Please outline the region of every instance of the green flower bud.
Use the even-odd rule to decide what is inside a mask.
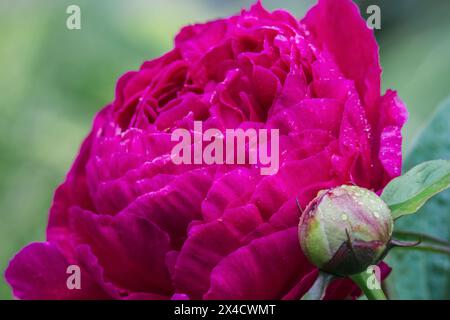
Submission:
[[[381,198],[371,191],[360,187],[344,185],[333,189],[319,192],[318,196],[309,204],[301,218],[299,226],[299,237],[301,248],[312,264],[324,271],[339,276],[347,276],[359,273],[367,269],[370,265],[377,264],[386,251],[392,235],[393,221],[390,210]]]

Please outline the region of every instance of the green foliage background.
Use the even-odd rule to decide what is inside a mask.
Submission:
[[[450,299],[450,256],[429,252],[395,249],[389,254],[388,261],[394,268],[388,282],[388,287],[392,298],[417,299]],[[436,159],[450,159],[450,96],[440,106],[431,120],[424,129],[417,137],[413,146],[406,158],[404,170],[408,170],[426,161]],[[446,190],[427,203],[415,215],[402,217],[395,223],[395,229],[405,231],[428,234],[450,242],[450,190]]]
[[[157,57],[171,48],[174,35],[182,25],[229,15],[249,6],[254,1],[226,0],[127,0],[1,0],[0,5],[0,272],[4,270],[13,254],[30,241],[44,241],[47,216],[54,189],[62,180],[77,152],[79,145],[89,129],[93,115],[113,98],[115,82],[124,71],[138,68],[142,61]],[[392,1],[360,0],[363,14],[369,4],[378,4],[382,11],[382,29],[376,33],[381,49],[381,58],[384,69],[383,88],[396,88],[411,111],[411,119],[405,131],[405,149],[409,147],[413,139],[440,101],[450,93],[450,19],[450,2],[445,0],[401,0]],[[300,18],[314,1],[310,0],[264,0],[264,5],[270,9],[286,8]],[[82,30],[70,31],[65,28],[66,8],[71,4],[80,5],[82,13]],[[10,290],[0,276],[0,299],[11,299]],[[431,296],[435,298],[449,298],[448,289]],[[425,297],[420,295],[403,295],[399,292],[398,297]],[[411,277],[420,278],[423,274],[407,274]],[[413,286],[410,290],[422,290]]]

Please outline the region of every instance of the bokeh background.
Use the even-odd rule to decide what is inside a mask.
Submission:
[[[186,24],[204,21],[233,14],[252,4],[251,0],[61,0],[0,0],[0,273],[4,271],[11,256],[30,241],[44,241],[47,216],[54,189],[62,182],[83,138],[87,134],[94,114],[112,99],[117,78],[127,70],[138,68],[143,61],[155,58],[171,48],[173,39],[180,27]],[[375,33],[379,42],[383,74],[383,88],[395,88],[409,107],[411,118],[404,132],[406,153],[419,131],[441,101],[450,94],[450,1],[446,0],[389,0],[362,0],[358,2],[365,17],[367,5],[376,4],[381,8],[382,28]],[[263,0],[267,9],[284,8],[301,18],[315,0]],[[69,31],[66,27],[66,8],[73,3],[81,7],[82,29]],[[11,292],[0,276],[0,299],[11,299]]]

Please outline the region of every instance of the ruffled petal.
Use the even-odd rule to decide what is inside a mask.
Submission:
[[[69,261],[54,244],[46,242],[44,243],[32,243],[20,251],[11,261],[5,273],[5,277],[7,281],[11,286],[15,297],[26,300],[43,299],[110,299],[119,297],[117,291],[110,285],[106,284],[102,278],[102,270],[98,265],[95,257],[90,252],[88,248],[79,248],[77,258],[79,259],[75,261]],[[81,289],[69,289],[67,285],[67,280],[71,274],[67,273],[68,267],[72,265],[76,265],[80,267],[80,277]]]
[[[208,292],[204,297],[206,299],[254,299],[258,300],[271,299],[279,299],[286,295],[293,284],[305,270],[308,263],[303,255],[298,241],[297,232],[297,228],[292,228],[252,241],[249,245],[242,247],[221,261],[217,267],[215,267],[211,275],[211,286]]]
[[[221,217],[226,208],[231,205],[236,205],[241,198],[244,202],[250,196],[254,189],[257,178],[250,170],[242,169],[237,169],[226,173],[214,181],[205,199],[202,203],[202,213],[205,220],[208,221]],[[239,188],[235,187],[239,184]]]
[[[302,21],[307,27],[312,34],[320,50],[325,50],[330,52],[346,78],[354,80],[358,91],[364,102],[368,108],[373,108],[380,95],[380,85],[381,69],[379,61],[378,48],[374,34],[367,26],[359,11],[358,7],[350,0],[320,0],[318,4],[310,10]]]
[[[173,276],[175,287],[177,291],[187,293],[193,299],[199,299],[205,294],[209,287],[211,270],[225,257],[241,245],[241,239],[248,233],[263,222],[256,207],[252,205],[245,206],[227,210],[223,218],[191,228],[187,239],[179,253]]]
[[[165,263],[165,257],[170,248],[168,235],[152,223],[144,218],[130,215],[106,216],[101,216],[74,208],[71,213],[71,222],[79,241],[89,245],[103,267],[107,277],[123,288],[137,292],[147,292],[159,294],[171,294],[171,283],[170,276]]]
[[[138,198],[120,213],[126,215],[134,215],[146,218],[163,230],[168,233],[171,238],[171,242],[174,247],[180,247],[186,238],[187,226],[194,220],[201,220],[201,205],[212,183],[212,173],[215,168],[205,168],[191,171],[180,175],[171,183],[160,190],[143,195]]]

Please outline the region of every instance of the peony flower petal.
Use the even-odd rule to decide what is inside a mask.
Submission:
[[[164,188],[158,191],[143,195],[138,198],[120,213],[124,215],[134,215],[144,217],[152,222],[160,228],[168,233],[171,238],[172,245],[176,247],[180,247],[186,237],[187,227],[192,220],[197,220],[201,219],[201,205],[212,183],[212,176],[213,168],[206,168],[194,170],[178,176],[174,181]]]
[[[373,177],[374,173],[371,166],[372,160],[372,153],[370,139],[372,129],[367,119],[366,112],[359,99],[356,95],[351,95],[345,106],[339,137],[341,154],[342,154],[348,176],[345,180],[352,181],[358,185],[369,188],[378,188],[381,186],[374,186],[374,181]]]
[[[7,281],[13,289],[14,296],[18,298],[27,300],[42,299],[109,299],[118,297],[117,291],[110,285],[106,284],[102,278],[102,272],[97,263],[96,259],[87,248],[80,248],[78,252],[78,261],[68,261],[57,247],[50,243],[32,243],[20,251],[11,261],[5,273],[5,277]],[[67,272],[67,268],[72,265],[78,265],[80,268],[81,289],[68,289],[67,282],[70,275]]]
[[[330,160],[331,156],[328,150],[324,151],[305,159],[287,162],[281,166],[277,174],[272,176],[265,177],[256,187],[251,199],[251,202],[257,206],[263,216],[268,219],[288,200],[293,197],[298,197],[302,204],[311,201],[319,190],[314,190],[334,179],[332,165]],[[319,171],[315,170],[320,162],[321,170]],[[304,189],[309,192],[300,192]]]
[[[206,299],[254,299],[258,300],[271,299],[281,299],[289,290],[292,285],[305,271],[309,264],[303,255],[298,241],[297,228],[290,228],[253,241],[248,245],[239,249],[221,261],[213,270],[211,277],[211,287],[204,297]]]
[[[383,180],[383,185],[385,185],[392,179],[400,175],[401,174],[402,160],[402,140],[401,129],[407,120],[408,118],[408,112],[403,102],[401,101],[396,92],[390,90],[381,98],[380,107],[380,115],[378,123],[378,134],[380,135],[380,139],[378,157],[382,165],[385,172],[385,176]]]
[[[381,68],[379,63],[378,48],[374,34],[367,26],[365,21],[361,16],[357,6],[351,0],[320,0],[317,6],[313,7],[302,21],[312,33],[317,45],[319,49],[329,51],[332,55],[346,78],[354,80],[358,91],[364,102],[367,107],[373,109],[377,100],[380,95],[380,86]]]
[[[252,205],[245,206],[227,210],[224,217],[208,223],[196,226],[190,229],[188,237],[181,250],[178,257],[173,276],[174,284],[177,291],[186,293],[193,299],[200,299],[207,292],[210,282],[209,276],[213,268],[225,257],[241,245],[241,239],[258,225],[262,223],[260,215],[256,207]]]
[[[399,128],[395,126],[391,126],[389,127],[385,127],[381,133],[380,142],[379,158],[388,177],[388,181],[400,175],[402,166],[402,137],[401,132]]]
[[[169,236],[145,218],[122,214],[115,217],[107,216],[100,216],[78,209],[73,209],[71,213],[72,225],[75,230],[80,242],[88,244],[104,268],[106,276],[119,286],[135,292],[147,292],[161,294],[171,294],[171,280],[165,262],[165,256],[169,249]]]
[[[179,49],[186,60],[193,66],[211,47],[214,47],[222,42],[228,30],[228,25],[225,19],[202,24],[197,24],[184,27],[175,38],[175,47]]]
[[[208,221],[221,217],[225,209],[232,204],[235,203],[241,199],[245,200],[253,192],[257,178],[254,172],[240,168],[226,173],[222,176],[215,180],[202,203],[202,213],[205,220]],[[240,185],[238,190],[235,185]]]
[[[305,130],[311,130],[319,128],[335,136],[336,136],[339,131],[343,110],[343,106],[339,101],[332,99],[304,99],[304,100],[277,114],[274,118],[270,119],[268,125],[274,128],[279,128],[282,134],[299,133]]]
[[[314,282],[317,278],[318,273],[318,269],[314,268],[311,266],[312,270],[307,274],[303,277],[300,280],[282,299],[283,300],[300,300],[303,295],[308,292],[309,289],[313,286]]]

